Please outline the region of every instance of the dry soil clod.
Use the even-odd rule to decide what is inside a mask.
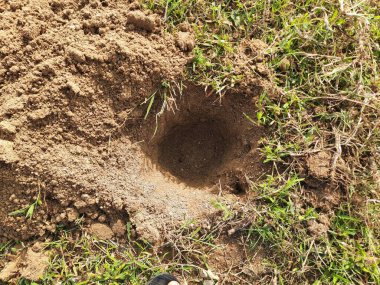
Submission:
[[[0,162],[7,164],[15,163],[15,162],[19,161],[19,157],[18,156],[14,150],[14,143],[10,141],[0,139]]]
[[[133,24],[135,27],[151,32],[154,30],[157,25],[158,18],[154,15],[146,15],[141,11],[132,11],[127,14],[127,19],[129,24]]]

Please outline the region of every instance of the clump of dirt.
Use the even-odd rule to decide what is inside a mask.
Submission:
[[[148,119],[144,121],[147,105],[142,103],[161,86],[161,82],[180,82],[184,68],[192,59],[191,52],[194,46],[194,36],[189,28],[182,28],[178,34],[173,36],[164,32],[159,16],[141,10],[138,4],[125,1],[92,1],[26,0],[6,3],[1,9],[0,30],[0,197],[2,204],[0,211],[0,240],[33,238],[55,232],[58,226],[80,222],[89,227],[93,224],[109,225],[115,237],[123,238],[123,227],[128,221],[134,225],[133,233],[152,242],[158,242],[164,238],[163,233],[187,218],[203,218],[215,211],[209,202],[219,195],[228,201],[239,199],[234,191],[242,192],[263,170],[256,150],[258,141],[265,132],[250,123],[245,115],[255,117],[254,99],[267,84],[267,78],[247,69],[244,92],[235,91],[222,98],[207,97],[203,89],[190,85],[171,99],[175,107],[157,117],[153,115],[161,106],[157,99]],[[260,55],[256,45],[252,45],[249,52]],[[261,74],[267,74],[261,65]]]
[[[111,228],[106,225],[99,223],[95,223],[91,225],[89,229],[89,233],[96,237],[100,239],[107,240],[112,239],[112,238],[114,234]]]
[[[330,153],[326,152],[319,152],[317,153],[312,155],[308,157],[307,162],[307,164],[310,176],[314,177],[318,179],[324,180],[328,179],[331,175],[332,171],[331,164],[332,160],[332,156]]]
[[[219,281],[223,281],[224,279],[231,278],[229,275],[231,268],[237,266],[241,266],[241,271],[248,275],[257,277],[264,273],[267,269],[264,262],[264,258],[266,253],[265,249],[261,247],[256,248],[254,252],[240,244],[238,240],[233,239],[227,240],[219,241],[220,247],[211,253],[208,260],[210,269],[214,270],[220,274]],[[237,284],[242,281],[237,278],[236,277],[235,284]]]
[[[19,276],[32,281],[38,281],[43,275],[49,264],[49,257],[42,250],[41,246],[37,243],[32,247],[26,249],[18,256],[14,260],[7,263],[0,273],[0,281],[7,282],[18,276]]]

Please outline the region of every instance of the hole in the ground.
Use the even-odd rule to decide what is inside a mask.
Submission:
[[[131,120],[128,126],[132,128],[130,133],[134,133],[136,142],[142,142],[141,147],[153,165],[153,169],[146,167],[146,172],[158,170],[167,178],[176,180],[192,187],[206,187],[214,191],[216,186],[220,189],[226,187],[234,194],[243,194],[247,192],[248,186],[239,177],[254,179],[262,174],[263,168],[259,161],[258,142],[264,132],[260,127],[254,126],[245,116],[255,117],[255,111],[251,99],[239,94],[225,96],[219,100],[206,95],[200,87],[190,86],[183,92],[183,96],[176,98],[175,107],[159,116],[152,116],[141,124],[138,129],[134,128],[135,121]],[[157,114],[162,106],[158,104],[152,107],[151,112]],[[146,109],[142,108],[141,112],[136,114],[146,114]]]
[[[247,187],[245,187],[238,181],[237,180],[233,186],[233,193],[237,195],[245,194],[246,193],[246,189],[245,188]]]
[[[186,122],[172,126],[158,143],[158,164],[162,167],[178,178],[190,184],[197,184],[205,182],[207,178],[215,175],[217,170],[222,164],[230,151],[233,144],[231,133],[224,122],[216,119],[208,118],[200,119],[195,117]]]

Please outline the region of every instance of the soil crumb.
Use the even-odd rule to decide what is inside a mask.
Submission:
[[[0,162],[3,162],[7,164],[13,163],[18,161],[19,159],[19,158],[15,152],[14,150],[14,146],[13,142],[0,139]]]

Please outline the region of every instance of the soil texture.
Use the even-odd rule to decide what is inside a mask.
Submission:
[[[80,222],[94,232],[100,227],[107,227],[107,237],[114,235],[122,240],[126,222],[132,223],[134,234],[153,243],[163,240],[167,231],[188,219],[205,218],[216,211],[209,202],[217,197],[234,202],[246,190],[251,180],[264,172],[256,146],[265,132],[248,121],[247,116],[255,117],[255,99],[267,84],[265,77],[268,73],[262,68],[260,76],[243,65],[247,48],[242,49],[241,68],[247,74],[243,85],[224,97],[210,96],[201,88],[186,82],[177,94],[171,94],[168,102],[157,97],[146,119],[147,109],[146,99],[156,92],[164,82],[181,82],[186,65],[192,60],[191,51],[195,44],[192,32],[187,30],[173,36],[165,32],[159,16],[141,10],[138,4],[125,1],[96,1],[21,0],[1,2],[0,17],[0,198],[0,240],[19,239],[24,240],[45,236],[56,231],[57,227]],[[259,45],[251,43],[249,52],[259,53]]]

